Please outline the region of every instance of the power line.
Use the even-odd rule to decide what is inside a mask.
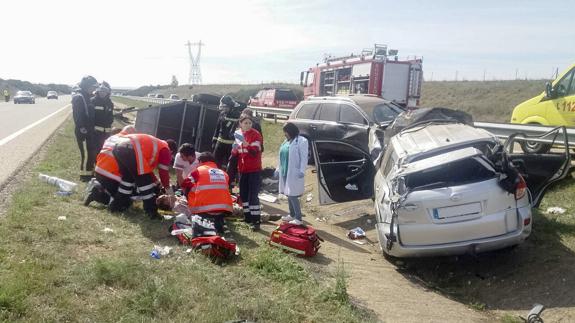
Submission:
[[[185,45],[188,49],[189,58],[190,62],[190,69],[189,74],[188,83],[192,85],[200,84],[202,83],[202,79],[200,65],[201,47],[206,45],[200,41],[196,43],[192,43],[191,44],[189,40]],[[198,48],[197,52],[195,56],[192,53],[192,46],[197,46]]]

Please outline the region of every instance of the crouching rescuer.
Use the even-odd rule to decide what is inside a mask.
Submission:
[[[136,132],[135,128],[130,125],[124,127],[120,132],[107,138],[96,158],[95,177],[96,181],[92,180],[87,188],[89,193],[84,201],[84,205],[88,206],[93,201],[108,205],[112,196],[116,195],[119,186],[122,179],[122,175],[120,171],[118,163],[113,154],[113,149],[126,135],[133,134]]]
[[[205,152],[199,155],[199,166],[183,181],[182,186],[188,192],[188,204],[191,213],[196,214],[213,222],[217,235],[223,235],[224,231],[224,216],[233,212],[233,204],[231,195],[228,190],[229,180],[227,173],[217,167],[214,155],[209,152]]]
[[[138,195],[139,199],[143,200],[144,211],[150,216],[157,216],[156,196],[158,192],[158,188],[155,177],[153,172],[157,167],[161,184],[168,195],[173,195],[173,191],[170,186],[170,179],[169,170],[172,159],[172,155],[176,152],[177,148],[175,141],[169,139],[165,141],[150,135],[144,134],[132,134],[122,137],[112,150],[113,155],[117,161],[121,177],[119,187],[113,199],[109,205],[109,210],[113,212],[120,212],[126,210],[130,205],[130,200],[132,195]]]

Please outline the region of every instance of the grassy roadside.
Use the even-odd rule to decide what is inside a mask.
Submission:
[[[137,100],[135,100],[123,97],[118,97],[116,96],[112,98],[114,102],[131,107],[142,108],[147,107],[150,105],[155,105],[153,104],[148,102]]]
[[[220,322],[235,319],[248,319],[260,321],[306,322],[361,322],[373,320],[371,314],[355,306],[344,296],[345,288],[337,274],[312,272],[306,261],[267,247],[267,235],[249,232],[240,225],[232,225],[233,234],[243,251],[239,259],[224,266],[215,265],[200,254],[188,253],[168,233],[169,222],[147,219],[138,208],[122,215],[112,215],[100,208],[82,206],[79,192],[67,198],[55,196],[55,188],[40,182],[33,176],[14,196],[5,218],[0,219],[0,232],[3,242],[0,246],[0,321],[175,321]],[[68,121],[56,134],[44,160],[33,170],[72,180],[78,177],[76,168],[79,162],[72,132],[72,123]],[[149,254],[154,244],[174,247],[170,256],[157,260],[150,258]],[[58,216],[65,216],[67,220],[59,221]],[[103,232],[107,227],[114,232]]]

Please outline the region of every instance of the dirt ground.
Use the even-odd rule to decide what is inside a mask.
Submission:
[[[302,206],[304,210],[304,221],[316,228],[319,236],[325,240],[321,246],[320,253],[308,261],[330,271],[335,271],[339,263],[343,261],[345,271],[348,276],[348,291],[351,297],[360,304],[376,312],[381,321],[392,322],[416,322],[420,321],[433,322],[491,322],[497,320],[495,316],[485,312],[475,310],[423,286],[415,276],[402,273],[398,267],[384,258],[378,247],[374,224],[375,220],[372,201],[370,200],[326,206],[317,206],[316,174],[309,167],[306,177],[306,194],[302,198]],[[367,232],[366,244],[361,245],[346,237],[348,230],[359,226]],[[288,209],[287,201],[281,199],[278,203],[264,203],[264,211],[273,214],[285,214]],[[262,227],[270,232],[276,227],[272,224]],[[311,202],[306,202],[306,197],[309,192],[314,196]]]

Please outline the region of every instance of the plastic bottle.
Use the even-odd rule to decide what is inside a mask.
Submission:
[[[39,179],[42,181],[58,187],[61,191],[69,192],[73,192],[75,189],[77,185],[76,183],[72,182],[56,177],[50,176],[43,174],[39,173]]]

